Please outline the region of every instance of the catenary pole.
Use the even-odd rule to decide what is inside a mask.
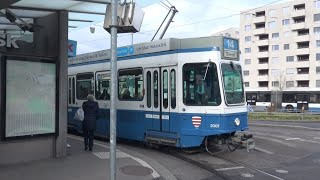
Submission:
[[[112,13],[111,22],[111,61],[110,65],[111,75],[111,98],[110,119],[110,144],[111,148],[110,149],[110,179],[112,180],[116,180],[116,120],[117,122],[116,116],[117,112],[116,105],[116,98],[117,94],[116,90],[117,80],[117,6],[118,0],[112,0],[111,3],[111,9]]]

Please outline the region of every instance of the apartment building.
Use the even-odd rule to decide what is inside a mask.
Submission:
[[[240,29],[240,46],[242,54],[242,59],[245,86],[247,93],[254,92],[269,92],[273,90],[280,90],[284,92],[295,92],[308,95],[307,99],[315,98],[319,102],[320,80],[320,0],[295,0],[289,2],[271,5],[244,11],[241,12]]]
[[[241,59],[243,66],[244,82],[248,100],[254,100],[268,102],[272,101],[272,93],[274,89],[283,92],[283,102],[295,102],[298,107],[301,102],[307,106],[311,103],[320,103],[320,0],[295,0],[293,1],[246,10],[241,12],[240,27],[240,39]]]

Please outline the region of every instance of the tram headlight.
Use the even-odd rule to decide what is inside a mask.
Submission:
[[[240,120],[241,119],[237,118],[234,120],[235,125],[238,126],[240,125]]]

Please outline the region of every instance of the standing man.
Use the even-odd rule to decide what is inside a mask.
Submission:
[[[97,102],[94,101],[94,96],[91,94],[90,93],[87,97],[87,101],[83,103],[82,107],[84,112],[84,119],[82,123],[83,129],[84,140],[85,150],[88,150],[88,144],[89,146],[89,151],[92,151],[93,145],[94,133],[96,126],[96,121],[98,114],[99,107]]]

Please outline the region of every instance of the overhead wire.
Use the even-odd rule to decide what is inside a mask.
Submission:
[[[254,10],[258,9],[262,7],[269,6],[269,5],[277,3],[283,1],[287,1],[285,0],[277,0],[255,8],[245,11],[244,11],[240,13],[231,14],[226,16],[219,17],[205,20],[199,21],[194,22],[180,25],[172,26],[170,27],[172,28],[176,28],[181,27],[188,26],[201,23],[213,21],[220,20],[232,17],[241,15]],[[102,39],[97,39],[86,41],[80,41],[77,43],[84,43],[96,41],[101,40],[111,39],[109,38],[100,38]],[[144,33],[156,31],[156,29],[151,29],[153,30],[142,31],[144,32],[139,32],[136,34],[144,34]],[[131,34],[126,34],[128,35],[118,36],[120,38],[128,36],[131,36]]]

